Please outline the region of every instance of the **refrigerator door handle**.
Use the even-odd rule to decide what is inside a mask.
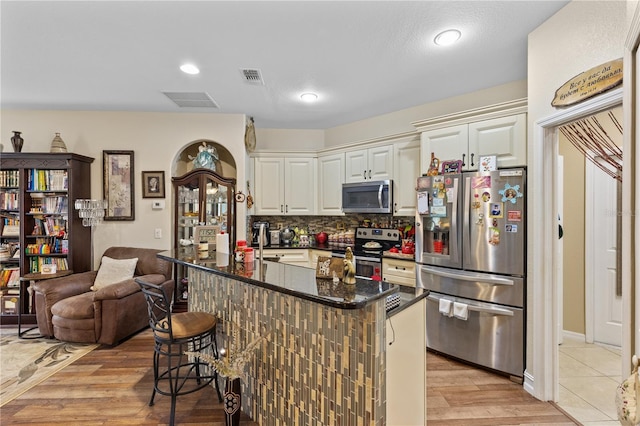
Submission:
[[[466,266],[467,261],[470,257],[470,235],[469,237],[470,229],[470,211],[471,207],[470,202],[470,196],[471,192],[470,183],[471,178],[467,176],[464,179],[464,187],[463,220],[463,232],[462,237],[463,255],[463,267]]]
[[[492,308],[473,305],[471,304],[467,304],[467,308],[469,311],[473,311],[491,314],[507,316],[514,316],[514,312],[507,309],[493,307]],[[436,297],[437,296],[428,295],[427,298],[428,299],[439,303],[440,298]]]
[[[423,266],[421,271],[447,278],[451,278],[463,281],[480,281],[484,283],[496,285],[501,285],[512,286],[515,284],[513,280],[507,278],[494,276],[489,276],[482,274],[469,274],[453,273],[437,268],[427,266]]]

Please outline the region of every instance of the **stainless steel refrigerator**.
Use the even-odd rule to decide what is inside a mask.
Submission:
[[[419,286],[430,290],[427,306],[427,348],[510,375],[516,380],[521,380],[524,372],[526,256],[526,170],[519,168],[494,171],[420,177],[417,182],[416,243],[417,280]]]

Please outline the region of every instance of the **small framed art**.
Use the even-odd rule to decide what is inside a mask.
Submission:
[[[142,171],[142,180],[143,198],[165,198],[165,180],[164,171]]]

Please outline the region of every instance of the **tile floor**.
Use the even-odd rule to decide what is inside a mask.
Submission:
[[[619,425],[615,403],[615,390],[621,381],[621,352],[619,348],[596,344],[585,343],[583,338],[565,335],[559,349],[559,378],[560,392],[558,405],[569,414],[586,426],[592,426]]]

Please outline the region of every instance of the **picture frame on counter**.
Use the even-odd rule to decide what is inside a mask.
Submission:
[[[343,278],[344,263],[342,258],[338,258],[322,256],[319,256],[317,261],[316,268],[316,278],[321,279],[333,279],[334,275],[339,279]]]

